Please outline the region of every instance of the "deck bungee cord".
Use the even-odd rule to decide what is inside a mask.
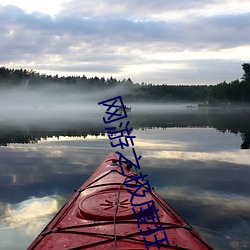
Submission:
[[[105,249],[159,249],[158,246],[162,249],[190,249],[194,250],[203,249],[212,249],[200,236],[180,215],[153,190],[149,193],[148,187],[144,185],[144,182],[138,179],[138,174],[132,171],[130,166],[124,161],[122,162],[125,172],[125,177],[123,174],[118,163],[119,159],[115,153],[111,153],[99,166],[89,179],[75,192],[71,198],[55,216],[34,241],[28,249],[69,249],[73,250],[80,249],[100,249],[101,247]],[[147,220],[142,223],[142,220],[140,212],[144,203],[153,200],[157,209],[153,215],[159,214],[160,221]],[[162,240],[156,241],[154,237],[149,237],[152,232],[152,228],[161,228],[156,232],[158,240],[163,235],[159,234],[164,231],[168,237],[168,242]],[[131,193],[138,185],[142,186],[139,197],[134,196],[131,203]],[[145,239],[144,235],[150,235],[146,237],[147,243],[147,247],[145,244]],[[133,207],[137,214],[132,211]],[[137,176],[137,181],[133,182],[136,178]],[[140,194],[144,193],[145,197]]]

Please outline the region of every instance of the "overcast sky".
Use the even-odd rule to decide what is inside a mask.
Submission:
[[[104,77],[112,76],[121,80],[129,77],[135,82],[146,82],[156,84],[215,84],[224,80],[229,81],[241,78],[243,72],[241,66],[243,62],[250,62],[250,0],[145,0],[128,0],[124,1],[112,0],[49,0],[37,1],[21,0],[0,0],[0,66],[15,68],[32,69],[41,73],[65,75],[80,75]]]

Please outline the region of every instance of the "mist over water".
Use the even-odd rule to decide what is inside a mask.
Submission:
[[[129,94],[128,89],[122,86],[118,86],[108,90],[89,89],[69,86],[64,84],[53,84],[42,87],[31,88],[23,86],[18,88],[0,89],[0,138],[4,145],[9,142],[21,142],[23,136],[28,136],[31,141],[46,137],[47,133],[41,131],[50,131],[50,136],[72,135],[70,130],[74,130],[73,136],[86,136],[88,133],[98,135],[105,132],[105,127],[109,127],[103,121],[107,107],[97,103],[119,96]],[[131,112],[128,110],[128,119],[133,128],[138,129],[146,127],[156,127],[160,128],[173,127],[211,127],[223,131],[228,130],[235,134],[240,133],[244,141],[242,146],[248,149],[250,141],[250,132],[248,128],[250,123],[250,109],[208,109],[198,108],[198,103],[165,103],[167,104],[143,102],[127,101],[123,99],[124,105],[131,108]],[[7,134],[3,131],[9,131],[13,132],[13,137],[10,141]],[[120,121],[116,121],[116,126],[119,126]],[[14,134],[17,129],[20,133]],[[36,132],[40,130],[39,136]],[[60,130],[63,132],[55,132]]]
[[[0,89],[0,197],[0,240],[3,244],[3,249],[25,249],[64,203],[72,195],[72,191],[80,186],[92,173],[109,152],[120,150],[112,147],[104,128],[111,126],[119,126],[120,120],[113,124],[104,124],[103,118],[107,108],[97,103],[128,93],[126,88],[118,87],[108,91],[86,90],[70,86],[54,85],[36,88]],[[157,192],[168,202],[192,225],[217,249],[243,249],[250,246],[249,238],[250,218],[246,211],[250,209],[249,193],[249,150],[240,150],[243,140],[249,146],[250,110],[210,109],[199,109],[196,103],[170,103],[166,104],[128,101],[123,98],[124,104],[132,109],[125,121],[130,121],[129,127],[134,127],[133,133],[136,137],[134,146],[142,156],[141,165],[144,173],[149,175],[150,184],[155,187]],[[130,152],[132,148],[128,147],[123,152]],[[15,234],[15,242],[10,241]]]
[[[99,102],[128,93],[127,89],[123,87],[117,87],[111,90],[99,91],[98,89],[92,90],[86,90],[60,84],[60,85],[53,84],[53,85],[31,89],[26,87],[20,88],[0,89],[0,122],[25,122],[30,123],[43,122],[47,121],[52,122],[64,120],[68,121],[72,120],[98,122],[99,117],[96,119],[92,114],[100,114],[100,116],[105,113],[106,108],[101,105],[98,105]],[[132,108],[133,112],[150,112],[153,110],[156,112],[177,111],[181,109],[183,111],[188,104],[181,103],[169,104],[142,103],[134,102],[123,103]]]
[[[77,89],[71,89],[70,87],[62,86],[53,86],[49,87],[35,89],[5,89],[0,92],[0,105],[1,119],[12,119],[10,120],[20,119],[24,121],[29,121],[48,119],[56,120],[57,119],[66,119],[68,115],[72,118],[81,118],[80,115],[98,111],[98,106],[93,100],[93,94],[81,92],[77,91]]]

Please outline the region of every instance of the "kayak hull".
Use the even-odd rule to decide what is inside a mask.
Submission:
[[[119,249],[190,249],[194,250],[203,249],[212,249],[189,224],[174,211],[172,207],[168,204],[153,190],[151,193],[145,185],[139,192],[137,196],[133,195],[135,188],[135,181],[133,182],[137,175],[131,170],[125,162],[121,163],[125,175],[122,174],[118,156],[114,153],[110,153],[91,176],[74,194],[71,198],[37,237],[28,249]],[[158,221],[154,219],[142,222],[143,218],[147,217],[146,211],[152,211],[154,218],[158,217]],[[125,185],[127,181],[131,181],[131,185]],[[152,234],[159,226],[161,229]],[[143,180],[137,183],[143,184]]]

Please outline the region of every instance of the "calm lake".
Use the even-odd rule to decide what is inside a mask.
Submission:
[[[183,105],[147,106],[141,106],[135,104],[128,115],[129,127],[133,127],[134,144],[137,154],[143,155],[140,163],[143,174],[147,174],[151,186],[189,223],[201,234],[208,243],[216,249],[250,249],[250,151],[249,147],[250,139],[250,109],[208,109],[188,108]],[[105,133],[105,126],[103,119],[105,109],[87,109],[83,112],[71,110],[55,110],[51,106],[33,107],[23,114],[11,116],[11,112],[0,119],[0,249],[26,249],[34,239],[79,186],[90,176],[104,158],[112,151],[121,151],[120,147],[115,148],[111,147],[109,138]],[[129,147],[122,151],[128,156],[133,156]]]

